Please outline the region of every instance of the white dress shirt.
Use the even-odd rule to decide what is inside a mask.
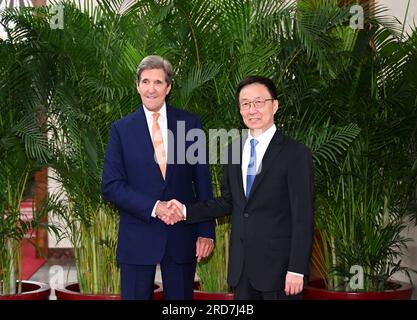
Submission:
[[[250,159],[250,151],[251,147],[250,143],[251,139],[256,139],[259,143],[255,146],[256,156],[256,171],[258,175],[262,169],[260,166],[264,155],[268,147],[270,142],[276,131],[276,127],[274,123],[272,126],[260,135],[255,138],[251,134],[249,129],[248,136],[244,144],[242,154],[242,162],[241,166],[242,170],[242,175],[244,191],[246,195],[246,186],[247,182],[246,180],[248,167]]]

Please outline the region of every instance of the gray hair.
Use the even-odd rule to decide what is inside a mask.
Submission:
[[[145,70],[154,69],[161,69],[164,71],[165,75],[165,81],[169,84],[167,85],[171,85],[172,81],[172,76],[173,72],[172,70],[172,66],[170,62],[157,55],[150,55],[143,58],[143,59],[138,66],[136,73],[136,79],[138,83],[140,80],[141,73]]]

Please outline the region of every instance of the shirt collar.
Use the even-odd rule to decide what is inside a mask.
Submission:
[[[164,102],[163,106],[161,108],[158,112],[163,119],[166,119],[166,112],[167,114],[166,107],[166,103]],[[143,105],[143,107],[145,114],[146,118],[153,119],[153,114],[154,112],[147,109],[145,105]]]
[[[273,125],[260,135],[255,138],[252,136],[250,130],[248,130],[248,137],[246,142],[248,142],[252,139],[256,139],[259,143],[263,144],[265,143],[269,144],[269,143],[271,140],[277,129],[275,124],[273,124]]]

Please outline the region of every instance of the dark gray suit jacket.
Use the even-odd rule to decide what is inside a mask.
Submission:
[[[246,199],[243,186],[241,164],[233,164],[231,152],[236,145],[230,144],[228,152],[229,163],[224,165],[224,169],[221,190],[221,197],[206,201],[193,204],[187,204],[187,223],[193,223],[231,214],[232,226],[229,256],[228,282],[233,288],[237,285],[244,264],[252,286],[259,291],[270,291],[283,290],[285,285],[285,277],[288,270],[308,276],[314,228],[313,199],[313,164],[310,150],[302,144],[284,135],[277,130],[269,144],[254,182],[249,199]],[[241,144],[241,140],[234,143]]]

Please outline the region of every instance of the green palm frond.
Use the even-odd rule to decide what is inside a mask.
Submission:
[[[323,125],[323,130],[311,130],[307,131],[306,137],[309,137],[306,143],[311,149],[313,153],[313,158],[319,167],[323,161],[328,161],[337,162],[338,157],[343,154],[358,136],[361,130],[356,124],[349,124],[343,127],[339,128],[330,127],[329,121]]]
[[[214,65],[204,64],[202,65],[197,65],[192,68],[190,68],[187,74],[183,75],[184,79],[178,79],[179,84],[176,86],[174,94],[172,96],[172,100],[176,102],[174,103],[179,106],[188,106],[193,93],[200,89],[204,86],[210,81],[214,81],[220,70],[220,65]]]
[[[16,125],[13,129],[13,131],[16,135],[22,139],[28,155],[31,157],[40,161],[47,164],[51,157],[51,153],[49,149],[48,141],[46,137],[45,132],[40,129],[39,120],[33,117],[33,114],[26,114]]]

